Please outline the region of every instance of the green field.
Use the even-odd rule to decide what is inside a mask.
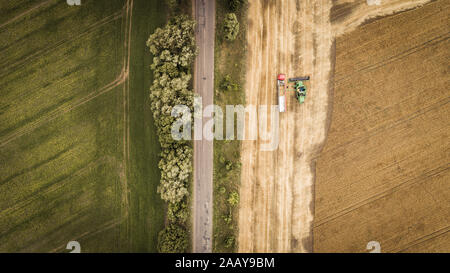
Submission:
[[[164,205],[155,190],[159,182],[158,157],[159,148],[147,100],[151,74],[148,67],[151,59],[145,45],[148,35],[165,22],[165,9],[161,1],[153,0],[83,0],[81,6],[68,6],[65,1],[14,1],[0,0],[0,7],[0,241],[0,252],[67,252],[65,245],[72,240],[80,242],[82,252],[103,252],[156,251],[156,238],[164,223]]]

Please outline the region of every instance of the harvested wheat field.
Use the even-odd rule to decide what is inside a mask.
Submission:
[[[332,119],[325,146],[317,161],[315,191],[314,252],[367,252],[366,246],[369,241],[379,241],[382,252],[450,252],[450,176],[449,167],[450,157],[449,132],[450,100],[448,91],[450,47],[449,18],[450,0],[432,1],[422,7],[375,20],[370,20],[351,32],[338,37],[336,41],[336,59]],[[341,11],[334,14],[344,14],[342,5]],[[342,21],[348,20],[334,16]]]
[[[248,57],[246,79],[246,103],[252,105],[277,105],[276,78],[278,73],[284,73],[289,77],[310,75],[312,80],[307,83],[310,91],[306,104],[300,105],[296,101],[293,93],[287,96],[287,111],[279,116],[280,137],[278,149],[274,151],[261,151],[262,145],[267,144],[263,141],[243,141],[242,149],[241,199],[239,221],[239,252],[299,252],[312,251],[313,189],[314,174],[311,164],[312,160],[318,153],[320,145],[324,142],[327,116],[330,71],[331,67],[330,56],[332,45],[331,29],[329,20],[330,1],[279,1],[249,1],[248,32]]]
[[[373,93],[374,76],[368,77],[365,82],[359,79],[350,81],[350,77],[358,77],[357,70],[369,66],[369,70],[377,67],[383,59],[390,61],[401,56],[402,50],[415,50],[413,46],[401,48],[406,39],[393,41],[398,35],[393,28],[383,30],[373,26],[379,23],[372,18],[415,8],[429,1],[382,1],[381,5],[367,5],[367,1],[249,1],[247,40],[248,44],[246,84],[245,88],[247,105],[277,105],[276,79],[277,73],[285,73],[289,77],[310,75],[312,79],[307,82],[308,95],[304,104],[298,105],[293,94],[287,95],[287,111],[279,116],[279,147],[274,151],[262,151],[263,141],[243,141],[242,148],[241,200],[239,215],[239,252],[311,252],[313,248],[317,251],[329,251],[346,246],[338,238],[334,236],[334,226],[324,225],[346,205],[342,196],[359,196],[364,199],[374,191],[367,184],[363,185],[364,194],[356,195],[337,178],[344,179],[344,175],[336,174],[336,166],[350,170],[360,170],[364,166],[368,168],[364,174],[369,175],[374,167],[361,164],[343,166],[331,157],[334,145],[346,143],[356,136],[351,132],[342,133],[342,124],[352,124],[361,118],[361,114],[370,110],[366,104],[375,108],[372,122],[381,124],[353,124],[360,134],[367,133],[370,125],[377,128],[389,128],[389,124],[382,122],[387,112],[379,111],[396,101],[388,96],[394,91],[384,86]],[[344,58],[349,65],[339,64],[336,74],[336,90],[340,90],[343,84],[348,84],[345,89],[362,88],[368,94],[352,93],[354,98],[337,92],[333,102],[334,49],[333,42],[336,37],[352,30],[356,32],[338,39],[338,61]],[[441,21],[446,17],[421,16],[403,24],[421,24],[419,20],[442,20],[428,26],[428,32],[420,28],[407,37],[413,43],[418,36],[428,37],[446,25]],[[320,155],[320,170],[325,170],[318,178],[320,185],[316,186],[317,195],[314,203],[315,162]],[[325,150],[320,154],[326,139],[327,130],[330,126],[333,104],[335,109],[330,134],[340,134],[335,136],[331,135]],[[394,95],[400,99],[412,98],[421,102],[426,97],[407,93]],[[392,84],[399,84],[390,68],[383,67],[381,73],[391,77]],[[365,42],[353,34],[364,29],[363,33],[374,42]],[[408,85],[416,81],[416,88],[424,88],[420,77],[408,80]],[[441,13],[445,15],[445,0],[431,5],[442,9]],[[365,248],[367,241],[355,244],[356,237],[348,241],[356,247],[360,244]],[[408,113],[388,112],[398,122],[399,115]],[[436,64],[429,60],[430,71],[436,70]],[[372,56],[367,53],[371,46],[378,46],[378,51],[374,47]],[[349,37],[355,37],[350,44],[343,44]],[[348,115],[343,117],[337,112],[340,108]],[[318,233],[313,236],[313,220]],[[436,118],[429,126],[439,124]],[[356,214],[354,219],[366,222]],[[442,89],[438,89],[443,99],[445,95]],[[441,112],[443,123],[447,113]],[[403,101],[405,107],[409,107],[410,102]],[[377,36],[383,36],[385,40],[381,42]],[[428,87],[440,85],[436,81]],[[364,21],[365,26],[355,30]],[[378,190],[383,190],[383,185],[378,185]],[[328,244],[338,242],[333,248]],[[384,56],[378,56],[387,48]],[[426,101],[427,105],[432,102],[431,98]],[[318,207],[314,217],[315,203]],[[440,74],[445,81],[445,73]],[[358,155],[364,158],[367,153]],[[394,16],[390,20],[402,17]],[[397,112],[398,106],[392,106]],[[380,163],[389,165],[389,161]],[[349,173],[347,177],[356,177]],[[398,44],[397,48],[390,45]],[[341,193],[335,189],[341,188]]]

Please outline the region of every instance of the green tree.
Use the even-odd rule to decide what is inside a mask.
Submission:
[[[231,41],[235,40],[239,32],[239,23],[235,14],[236,13],[229,13],[225,15],[223,26],[224,33],[225,39]]]
[[[177,203],[169,203],[167,217],[168,215],[168,220],[173,223],[178,223],[183,224],[185,223],[187,219],[189,214],[187,205],[186,201],[182,201]]]
[[[166,3],[170,11],[173,11],[177,6],[178,5],[177,0],[166,0]]]
[[[161,171],[160,183],[157,190],[163,200],[169,203],[167,215],[170,224],[158,234],[158,251],[163,252],[184,252],[187,246],[188,235],[182,225],[186,222],[189,214],[185,198],[188,194],[189,177],[192,172],[192,147],[190,142],[185,140],[177,141],[173,139],[171,129],[175,119],[171,115],[173,108],[177,105],[187,105],[192,111],[193,105],[193,92],[189,89],[191,78],[190,71],[196,52],[194,36],[195,22],[186,16],[173,16],[163,28],[158,28],[149,38],[146,43],[153,57],[153,61],[150,67],[153,71],[154,79],[150,89],[150,106],[154,119],[161,148],[160,159],[158,166]],[[166,0],[172,13],[177,13],[173,9],[179,9],[180,0]],[[188,119],[182,122],[189,123]]]
[[[161,152],[161,159],[158,165],[161,171],[161,181],[158,187],[158,193],[160,193],[162,199],[169,202],[174,203],[180,202],[184,197],[188,195],[187,184],[189,176],[192,171],[192,149],[190,146],[181,144],[174,144],[168,149],[163,149]]]
[[[231,75],[226,75],[222,80],[220,84],[220,89],[223,91],[237,91],[239,87],[239,85],[233,82],[230,76]]]
[[[227,171],[231,171],[233,168],[233,162],[228,160],[227,160],[225,164],[225,167]]]
[[[158,58],[157,62],[152,65],[152,69],[162,62],[171,62],[182,68],[188,68],[192,62],[195,56],[195,39],[194,35],[195,21],[189,19],[185,15],[181,16],[177,16],[170,19],[167,25],[163,28],[157,28],[147,41],[147,45],[149,48],[151,53]]]
[[[234,236],[232,236],[228,237],[225,241],[225,247],[228,248],[232,248],[234,245],[235,240]]]
[[[158,234],[158,251],[161,253],[182,253],[186,250],[188,243],[188,235],[185,229],[175,224],[170,224]]]
[[[239,194],[236,192],[232,192],[229,196],[228,200],[227,200],[229,204],[233,207],[239,203]]]
[[[223,219],[228,226],[232,221],[232,213],[230,210],[229,214],[225,215],[222,216]]]
[[[232,86],[231,78],[230,75],[226,75],[222,80],[220,84],[220,86],[221,90],[226,91],[227,91],[231,90]]]
[[[234,12],[236,12],[245,4],[246,4],[247,1],[245,0],[228,0],[228,5],[230,10]]]
[[[188,193],[187,187],[188,178],[192,171],[192,149],[187,141],[177,141],[173,139],[171,131],[172,125],[175,120],[171,115],[172,110],[175,105],[185,105],[193,109],[193,92],[188,88],[191,80],[190,66],[195,56],[194,29],[195,23],[184,16],[178,16],[171,19],[165,27],[156,29],[147,41],[147,45],[154,58],[151,66],[154,76],[154,80],[150,92],[150,107],[152,111],[160,144],[162,148],[160,155],[160,161],[158,165],[161,171],[161,178],[158,192],[163,200],[174,204],[181,201]]]

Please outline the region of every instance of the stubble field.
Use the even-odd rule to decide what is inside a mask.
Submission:
[[[241,151],[242,171],[241,176],[239,218],[239,251],[252,252],[366,251],[368,241],[380,241],[384,251],[410,250],[431,238],[437,238],[448,245],[448,187],[446,173],[448,165],[448,95],[445,88],[448,83],[448,1],[408,0],[380,1],[380,5],[371,5],[364,0],[316,1],[250,1],[247,37],[248,49],[245,93],[247,105],[276,105],[276,74],[285,72],[288,77],[310,75],[312,79],[307,82],[308,95],[304,104],[297,105],[290,94],[287,98],[287,113],[281,113],[279,122],[280,142],[277,151],[260,151],[262,141],[243,141]],[[427,181],[428,177],[434,179],[425,189],[420,182]]]
[[[375,21],[369,21],[351,32],[337,38],[333,114],[325,147],[317,161],[314,232],[314,252],[365,252],[368,241],[380,241],[382,252],[435,251],[450,251],[450,184],[449,164],[450,160],[449,131],[450,99],[448,91],[449,81],[449,17],[450,0],[433,1],[423,7],[407,11]]]

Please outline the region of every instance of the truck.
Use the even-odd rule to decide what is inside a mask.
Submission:
[[[286,108],[286,101],[285,97],[286,91],[286,75],[284,74],[278,74],[277,79],[277,92],[278,98],[279,112],[285,112]]]

